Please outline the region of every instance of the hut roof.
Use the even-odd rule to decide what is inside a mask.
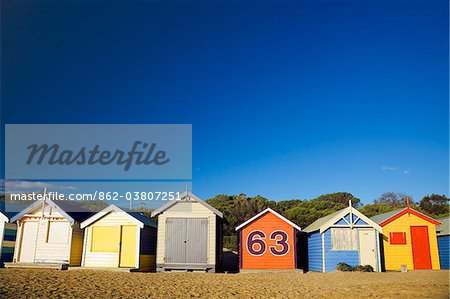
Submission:
[[[249,224],[262,216],[267,213],[271,213],[273,214],[282,220],[286,222],[295,228],[299,231],[301,231],[301,230],[300,226],[297,225],[286,218],[280,214],[276,212],[270,208],[267,208],[238,226],[237,226],[235,230],[237,231],[241,229]]]
[[[4,220],[7,222],[13,217],[21,210],[24,208],[24,205],[19,204],[16,202],[8,200],[0,200],[0,217],[2,214],[4,218],[5,217],[9,220]]]
[[[444,217],[437,220],[441,222],[441,225],[436,227],[437,232],[437,236],[443,236],[450,235],[450,216],[446,216],[448,217]]]
[[[367,225],[365,226],[374,227],[377,231],[382,232],[382,228],[375,222],[360,212],[356,209],[352,207],[351,202],[349,202],[349,207],[345,208],[323,217],[318,219],[314,222],[304,229],[304,232],[310,233],[318,230],[322,233],[323,232],[332,226],[341,219],[346,217],[350,213],[357,216],[357,220],[350,219],[348,225],[353,226],[361,225],[357,223],[359,219],[363,220]]]
[[[170,201],[166,204],[152,212],[151,216],[153,217],[167,210],[167,209],[180,202],[197,202],[199,203],[221,218],[223,218],[223,214],[219,211],[205,202],[195,195],[188,191],[184,192],[180,194],[180,199]]]
[[[111,205],[93,215],[81,223],[80,228],[84,228],[89,225],[100,219],[110,213],[113,212],[123,213],[129,217],[131,221],[135,222],[142,229],[144,225],[156,228],[156,223],[141,213],[136,211],[132,211],[120,208],[115,205]]]
[[[381,226],[383,226],[391,222],[405,214],[410,213],[418,217],[423,219],[436,225],[440,225],[440,222],[420,212],[415,210],[408,206],[405,208],[396,210],[372,217],[371,219],[377,223]]]
[[[55,208],[59,209],[61,213],[67,221],[68,220],[72,225],[76,221],[80,222],[91,216],[94,213],[80,206],[72,204],[66,200],[62,200],[54,201],[55,200],[45,199],[45,203]],[[38,200],[33,203],[11,218],[11,222],[13,222],[42,205],[42,200]]]

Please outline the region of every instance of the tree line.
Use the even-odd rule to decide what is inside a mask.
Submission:
[[[413,201],[410,197],[403,193],[388,192],[384,193],[371,204],[362,205],[360,199],[347,192],[336,192],[338,193],[325,194],[313,199],[305,200],[298,199],[279,201],[277,202],[259,195],[254,197],[249,197],[244,194],[234,195],[228,195],[220,194],[205,201],[223,213],[225,218],[224,231],[224,236],[236,236],[235,227],[266,208],[271,208],[281,214],[301,227],[304,228],[319,218],[323,217],[348,206],[349,202],[362,213],[369,217],[403,208],[405,207],[407,198],[410,198],[410,203],[411,207],[421,212],[434,218],[439,218],[449,215],[449,199],[444,195],[433,194],[425,196],[418,202]]]

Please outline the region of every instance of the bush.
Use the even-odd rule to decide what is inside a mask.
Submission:
[[[354,267],[359,269],[355,269],[355,271],[366,272],[374,272],[374,270],[372,266],[370,265],[363,265],[365,266],[359,265],[361,266]]]
[[[353,267],[345,263],[338,263],[336,267],[337,270],[347,272],[351,271],[362,272],[374,272],[373,267],[369,265],[360,265]]]
[[[337,270],[346,272],[351,271],[353,271],[353,267],[345,263],[338,263],[336,267]]]
[[[223,236],[223,248],[225,248],[232,251],[237,251],[238,249],[238,243],[237,236]]]

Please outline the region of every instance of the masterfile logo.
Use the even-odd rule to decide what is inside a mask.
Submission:
[[[175,180],[190,180],[192,175],[192,125],[83,125],[69,124],[35,125],[9,124],[6,127],[5,142],[6,149],[5,164],[5,179],[118,179]]]
[[[119,149],[114,151],[104,150],[100,150],[100,146],[96,144],[93,149],[86,149],[86,147],[82,147],[77,151],[69,149],[61,150],[58,144],[49,145],[47,144],[33,144],[27,147],[31,152],[26,162],[27,166],[33,163],[40,165],[45,162],[49,165],[96,165],[94,164],[108,165],[112,163],[123,165],[125,171],[128,171],[133,163],[137,165],[148,165],[152,164],[157,165],[163,165],[171,161],[166,156],[166,151],[162,150],[155,150],[158,144],[154,143],[150,145],[141,141],[135,141],[131,150],[127,152]]]

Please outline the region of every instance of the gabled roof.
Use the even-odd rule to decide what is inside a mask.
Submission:
[[[318,219],[314,222],[304,229],[304,232],[310,233],[316,231],[320,231],[321,234],[328,229],[336,224],[340,219],[345,218],[349,214],[355,215],[357,219],[353,220],[352,218],[348,219],[351,221],[348,224],[349,227],[372,227],[378,231],[382,233],[382,228],[376,223],[360,212],[356,209],[352,207],[350,202],[349,207],[348,207]],[[360,219],[366,223],[366,225],[356,224]],[[344,225],[347,226],[347,224]]]
[[[402,211],[406,209],[407,208],[402,208],[400,209],[394,210],[392,211],[371,217],[372,220],[379,224],[379,223],[383,222],[383,221],[388,219]]]
[[[301,231],[301,228],[297,225],[278,213],[271,209],[272,208],[268,208],[264,210],[246,221],[238,226],[237,226],[235,230],[237,231],[241,229],[254,221],[267,213],[271,213],[273,214],[282,220],[286,222],[290,225],[292,226],[299,231]]]
[[[141,213],[120,208],[114,205],[109,205],[109,206],[95,214],[81,223],[80,226],[82,229],[91,224],[102,218],[111,212],[124,213],[124,215],[128,216],[131,221],[135,223],[142,229],[145,225],[156,228],[156,224],[150,219],[145,216]]]
[[[61,200],[55,201],[49,199],[45,199],[45,203],[59,210],[63,217],[67,220],[72,224],[77,221],[80,222],[84,220],[93,214],[93,213],[83,207],[74,205],[65,200]],[[38,200],[33,203],[11,218],[11,223],[22,217],[26,214],[34,210],[42,205],[42,200]]]
[[[444,217],[437,220],[441,222],[441,225],[436,227],[437,235],[438,236],[443,236],[450,235],[450,216],[446,216],[448,217]]]
[[[371,219],[376,222],[382,227],[408,213],[410,213],[422,219],[432,223],[436,225],[440,225],[440,222],[428,216],[409,207],[393,211],[372,217]]]
[[[223,218],[223,214],[219,211],[205,202],[195,195],[188,191],[186,191],[182,193],[181,192],[179,200],[172,200],[170,201],[166,204],[152,212],[151,216],[153,217],[167,210],[167,209],[180,202],[188,202],[192,201],[200,203],[202,205],[218,216],[222,218]]]
[[[334,212],[331,214],[325,216],[318,219],[308,226],[302,231],[306,232],[312,232],[318,230],[323,226],[337,215],[341,213],[341,210]]]

